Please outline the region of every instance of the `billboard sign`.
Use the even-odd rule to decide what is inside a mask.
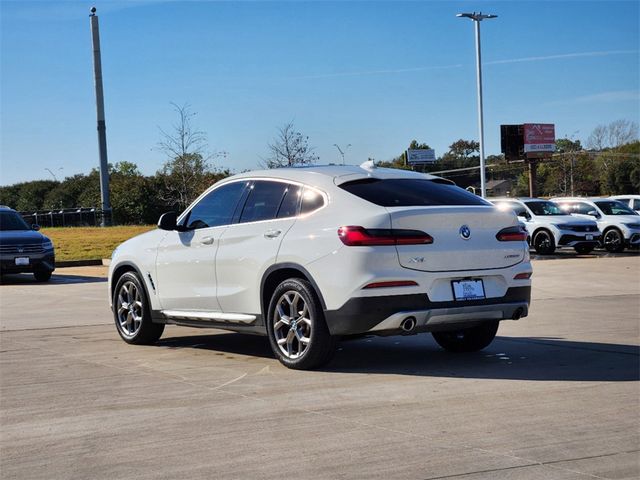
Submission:
[[[409,165],[424,164],[431,164],[436,162],[435,150],[431,149],[408,149],[407,152],[407,161]]]
[[[555,124],[523,124],[524,148],[524,154],[545,153],[551,153],[555,151]]]

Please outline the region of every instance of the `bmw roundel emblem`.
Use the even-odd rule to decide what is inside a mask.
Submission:
[[[468,226],[466,225],[462,225],[459,230],[460,235],[463,239],[467,240],[470,238],[471,234],[471,232]]]

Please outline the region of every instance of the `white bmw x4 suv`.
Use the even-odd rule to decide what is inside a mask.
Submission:
[[[124,342],[135,344],[152,344],[161,337],[165,324],[218,328],[267,336],[276,357],[289,368],[315,368],[329,361],[339,338],[358,335],[389,335],[431,332],[440,346],[451,351],[477,351],[489,345],[496,335],[499,320],[518,319],[528,314],[532,272],[525,233],[513,212],[506,212],[440,178],[407,171],[372,167],[329,166],[280,169],[239,174],[214,184],[178,217],[172,212],[161,216],[158,229],[130,239],[115,249],[109,273],[109,290],[116,327]]]

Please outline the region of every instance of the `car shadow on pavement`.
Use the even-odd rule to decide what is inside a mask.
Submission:
[[[57,274],[54,272],[50,279],[45,282],[40,282],[36,281],[33,275],[29,273],[21,274],[10,274],[2,275],[0,281],[0,285],[27,285],[44,286],[54,284],[67,284],[94,283],[107,282],[107,278],[102,276],[91,276],[62,274]]]
[[[333,360],[320,370],[324,372],[408,375],[418,376],[525,380],[544,381],[582,381],[603,382],[640,380],[640,346],[590,342],[570,341],[559,338],[541,337],[497,337],[491,345],[481,352],[461,354],[448,353],[441,349],[430,335],[364,338],[342,342]],[[268,358],[273,358],[267,339],[263,337],[232,333],[178,337],[162,339],[157,345],[167,348],[196,348],[214,352],[218,355],[234,354]]]

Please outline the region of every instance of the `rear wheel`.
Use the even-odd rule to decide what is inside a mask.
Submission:
[[[270,344],[275,355],[282,364],[293,369],[313,369],[329,362],[335,351],[337,340],[331,336],[325,322],[323,313],[312,286],[307,281],[297,278],[293,278],[284,281],[275,289],[269,305],[267,321],[267,327]]]
[[[469,328],[454,331],[432,332],[433,337],[439,345],[447,351],[459,353],[464,352],[473,352],[481,350],[489,345],[495,337],[498,329],[499,321],[492,321],[490,322],[485,322],[477,326]]]
[[[115,323],[118,333],[125,342],[132,344],[154,344],[161,336],[164,329],[164,324],[152,323],[148,300],[143,286],[137,274],[133,272],[126,272],[119,279],[114,290],[112,302]]]
[[[555,243],[553,237],[549,231],[543,230],[539,230],[535,235],[533,239],[533,245],[537,253],[543,255],[555,253],[554,252],[556,248]]]
[[[574,247],[575,251],[579,254],[587,254],[592,252],[593,251],[595,247],[592,245],[587,245],[589,244],[585,245],[577,245]]]
[[[617,228],[612,228],[604,232],[603,243],[605,248],[608,252],[617,253],[624,251],[624,242],[622,234]]]

